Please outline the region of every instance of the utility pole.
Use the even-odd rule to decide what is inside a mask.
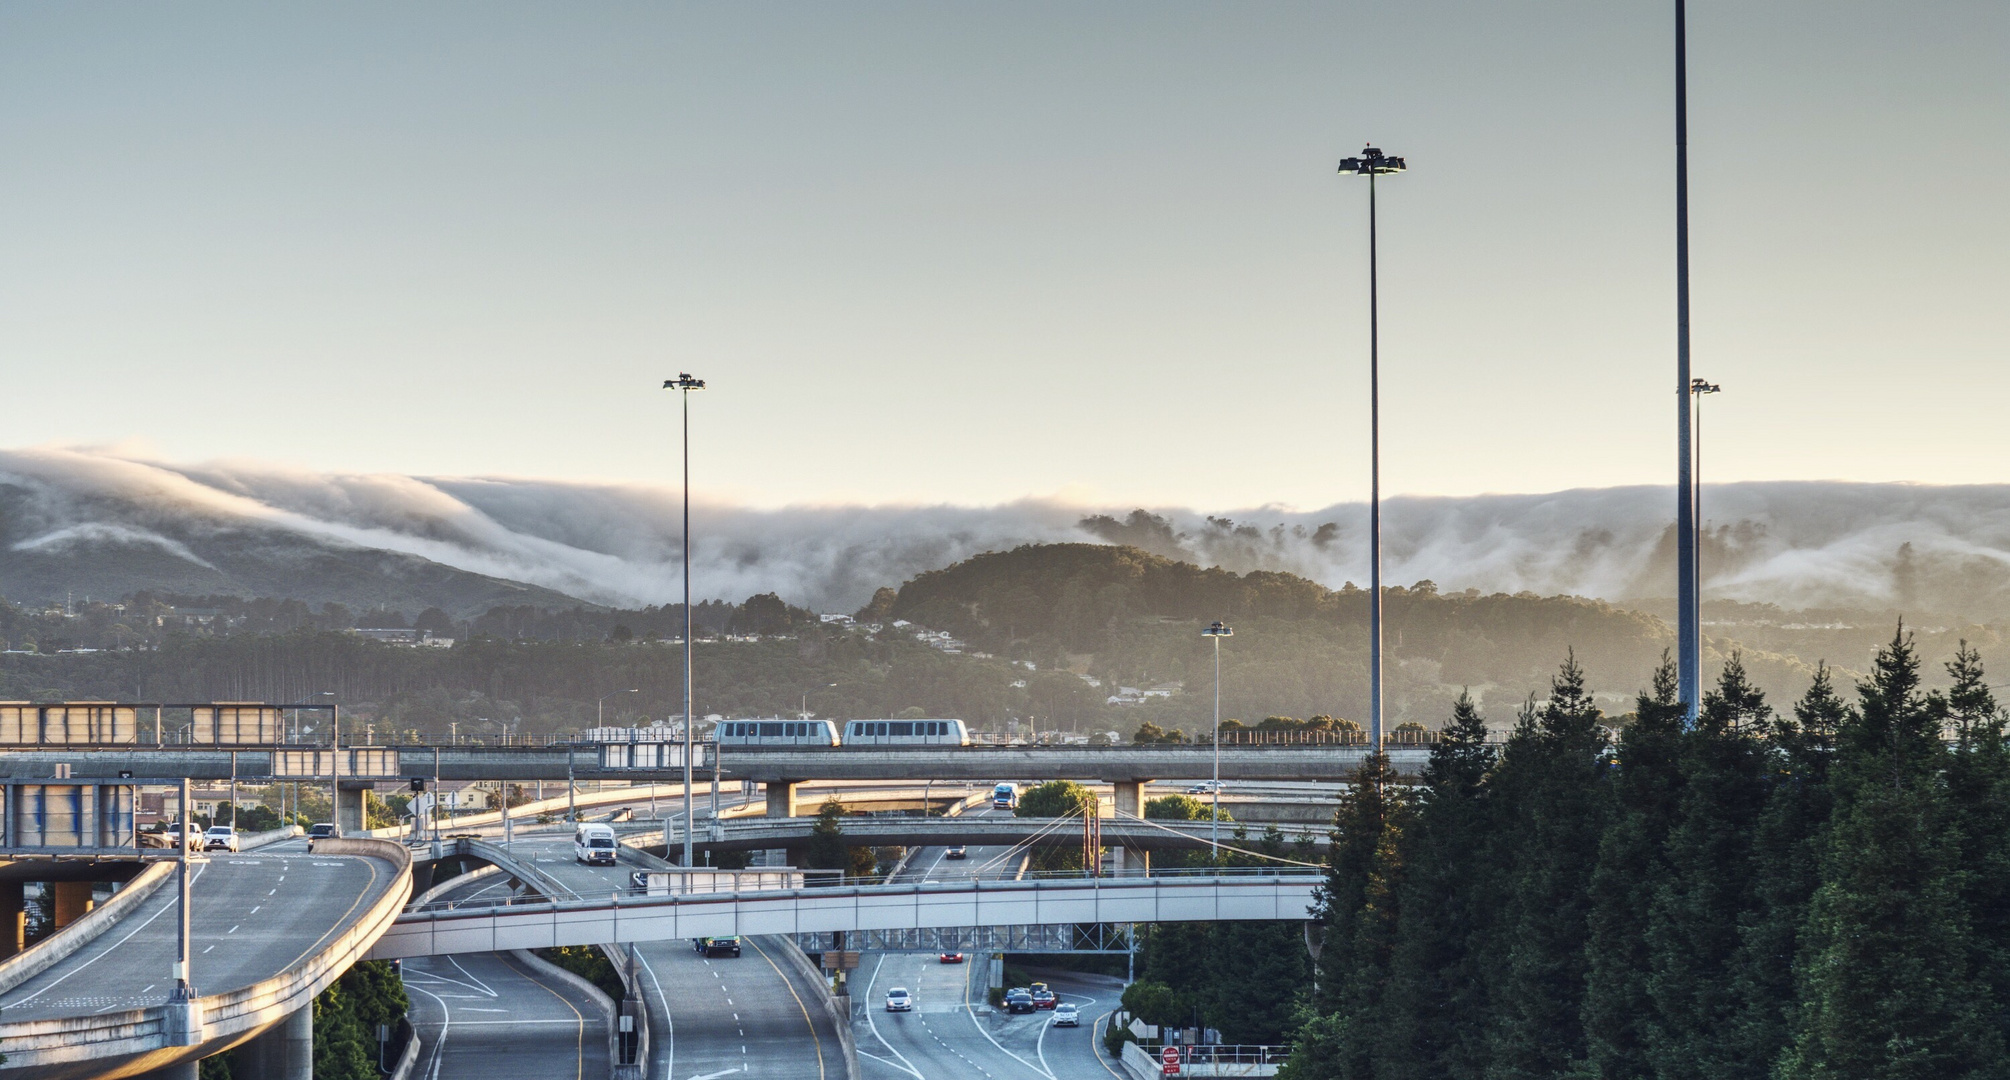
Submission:
[[[1684,706],[1687,724],[1694,725],[1699,705],[1701,680],[1699,582],[1692,447],[1692,399],[1686,78],[1686,0],[1675,0],[1675,49],[1677,356],[1676,385],[1678,404],[1677,540],[1678,544],[1678,692]]]
[[[683,766],[685,823],[682,859],[682,865],[688,869],[693,863],[693,832],[694,820],[693,781],[694,721],[692,699],[692,628],[691,591],[689,407],[690,393],[706,389],[705,381],[681,372],[677,379],[665,381],[664,387],[679,390],[682,407],[683,451],[683,540],[682,544],[684,639],[683,705],[684,711],[684,757]]]

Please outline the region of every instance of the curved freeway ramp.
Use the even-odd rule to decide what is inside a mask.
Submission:
[[[380,840],[322,841],[312,853],[290,844],[243,855],[220,855],[192,866],[192,978],[199,995],[192,1010],[170,1005],[176,949],[178,888],[170,880],[90,944],[0,995],[0,1075],[53,1080],[113,1080],[223,1052],[248,1040],[303,1007],[365,954],[391,926],[410,894],[410,857],[402,846]]]

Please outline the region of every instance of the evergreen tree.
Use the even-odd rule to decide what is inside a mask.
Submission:
[[[1734,652],[1721,672],[1717,687],[1703,697],[1695,727],[1681,738],[1683,779],[1674,821],[1666,839],[1667,876],[1656,890],[1646,927],[1649,958],[1648,990],[1653,1009],[1647,1048],[1652,1074],[1662,1080],[1763,1080],[1771,1062],[1743,1058],[1722,1036],[1743,1008],[1734,983],[1740,949],[1739,924],[1752,906],[1753,828],[1766,804],[1770,715],[1763,693],[1749,682],[1740,656]]]
[[[1574,654],[1552,680],[1550,698],[1537,710],[1527,711],[1504,751],[1498,777],[1503,807],[1487,864],[1505,876],[1504,922],[1491,943],[1488,1077],[1498,1080],[1553,1078],[1586,1054],[1581,1015],[1588,964],[1586,949],[1591,877],[1610,812],[1610,795],[1605,786],[1607,740]]]
[[[1721,1033],[1733,1056],[1762,1066],[1775,1062],[1791,1040],[1797,1005],[1795,962],[1810,902],[1819,884],[1821,857],[1834,798],[1828,780],[1837,732],[1849,714],[1849,707],[1834,690],[1831,671],[1819,663],[1810,687],[1794,707],[1792,716],[1775,719],[1770,782],[1753,838],[1752,905],[1740,922],[1740,944],[1733,981],[1740,1001],[1738,1017]]]
[[[1323,928],[1312,1004],[1318,1015],[1338,1017],[1330,1028],[1339,1044],[1319,1052],[1337,1062],[1337,1073],[1294,1071],[1293,1076],[1354,1078],[1372,1076],[1372,1047],[1397,923],[1397,891],[1401,883],[1401,839],[1410,805],[1385,754],[1367,754],[1342,797],[1329,852],[1327,878],[1319,890],[1313,914]]]
[[[1664,845],[1675,818],[1684,783],[1680,763],[1686,707],[1677,697],[1677,670],[1665,650],[1650,690],[1637,695],[1634,721],[1622,732],[1612,784],[1615,818],[1601,840],[1596,868],[1590,880],[1591,908],[1588,918],[1589,951],[1583,1017],[1588,1055],[1586,1072],[1596,1077],[1630,1080],[1652,1076],[1647,1050],[1652,1013],[1649,989],[1650,956],[1644,931],[1657,890],[1664,886],[1669,875]]]
[[[1986,984],[1975,974],[1976,944],[1962,899],[1961,840],[1947,796],[1939,713],[1919,691],[1918,658],[1904,628],[1877,654],[1871,679],[1858,685],[1860,705],[1841,725],[1833,777],[1837,797],[1819,887],[1811,904],[1801,974],[1801,1003],[1794,1043],[1783,1055],[1777,1074],[1784,1079],[1845,1077],[1935,1080],[2004,1076],[2004,1042],[1991,1020]]]
[[[1945,665],[1954,683],[1945,696],[1933,700],[1955,742],[1947,767],[1948,796],[1959,836],[1961,867],[1965,870],[1963,896],[1974,936],[1976,969],[1989,988],[1989,1022],[2010,1042],[2010,749],[2006,748],[2006,718],[1986,684],[1980,655],[1963,640],[1954,660]]]
[[[1375,1075],[1381,1080],[1481,1080],[1487,1057],[1480,1019],[1487,1012],[1476,938],[1488,931],[1491,908],[1485,901],[1490,879],[1474,856],[1486,848],[1486,779],[1496,760],[1482,715],[1468,693],[1461,693],[1425,767],[1419,809],[1406,837],[1405,876],[1398,903],[1397,932],[1376,1054]]]

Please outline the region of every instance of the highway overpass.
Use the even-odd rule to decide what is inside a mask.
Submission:
[[[848,816],[841,821],[844,840],[848,846],[946,847],[960,845],[1013,845],[1043,839],[1051,845],[1080,847],[1082,834],[1081,818],[1030,818],[967,815],[952,817],[895,817],[873,818]],[[708,851],[742,851],[800,848],[807,844],[816,821],[808,817],[780,818],[752,817],[700,823],[693,835],[693,849]],[[1209,848],[1211,822],[1145,820],[1105,817],[1099,821],[1102,845],[1151,850],[1193,850]],[[650,847],[662,842],[680,851],[684,839],[680,821],[672,819],[664,832],[634,833],[622,836],[626,842]],[[1287,841],[1305,838],[1324,845],[1332,832],[1329,824],[1296,824],[1279,826]],[[1222,844],[1234,844],[1235,822],[1222,822],[1218,833]]]
[[[880,929],[1071,923],[1306,919],[1323,874],[1309,870],[1294,872],[1251,871],[1150,877],[1037,879],[833,887],[664,897],[605,897],[405,913],[370,949],[369,958],[382,959],[592,944],[684,940],[705,936],[782,935]]]
[[[312,1000],[366,952],[397,915],[410,893],[410,858],[400,846],[376,841],[326,842],[311,855],[297,840],[243,855],[219,854],[192,866],[192,981],[200,996],[189,1006],[171,1003],[178,922],[178,890],[170,880],[124,911],[90,943],[0,993],[0,1048],[8,1057],[2,1069],[46,1080],[112,1080],[154,1072],[192,1077],[196,1060],[250,1042],[254,1076],[306,1080],[311,1066]]]

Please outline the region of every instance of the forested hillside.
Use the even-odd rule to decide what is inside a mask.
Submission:
[[[699,715],[813,714],[840,718],[910,714],[958,716],[990,729],[1133,733],[1144,723],[1196,733],[1212,720],[1213,651],[1198,629],[1219,618],[1236,632],[1222,644],[1223,716],[1253,722],[1272,716],[1362,716],[1366,697],[1366,592],[1350,587],[1334,590],[1286,573],[1209,570],[1126,547],[1060,543],[987,554],[879,591],[852,626],[829,624],[771,594],[697,605],[694,682]],[[295,699],[329,690],[352,717],[385,730],[561,730],[593,724],[603,694],[609,723],[662,718],[681,711],[682,608],[496,607],[465,621],[437,608],[356,610],[287,600],[141,595],[33,612],[0,604],[0,698]],[[1500,726],[1529,695],[1546,696],[1549,671],[1573,654],[1610,712],[1624,715],[1672,639],[1660,618],[1584,598],[1441,592],[1423,581],[1386,592],[1388,719],[1434,727],[1467,689]],[[1737,647],[1753,682],[1780,698],[1805,691],[1816,661],[1828,659],[1846,679],[1869,667],[1870,632],[1844,612],[1799,618],[1772,608],[1713,607],[1710,625],[1750,638],[1710,637],[1705,654],[1711,672]],[[1930,664],[1945,660],[1960,637],[1991,651],[2003,641],[1996,628],[1945,625],[1921,628],[1920,653]],[[400,648],[345,632],[356,627],[410,627],[456,639],[452,648]],[[1125,687],[1156,693],[1119,705],[1107,700]]]

